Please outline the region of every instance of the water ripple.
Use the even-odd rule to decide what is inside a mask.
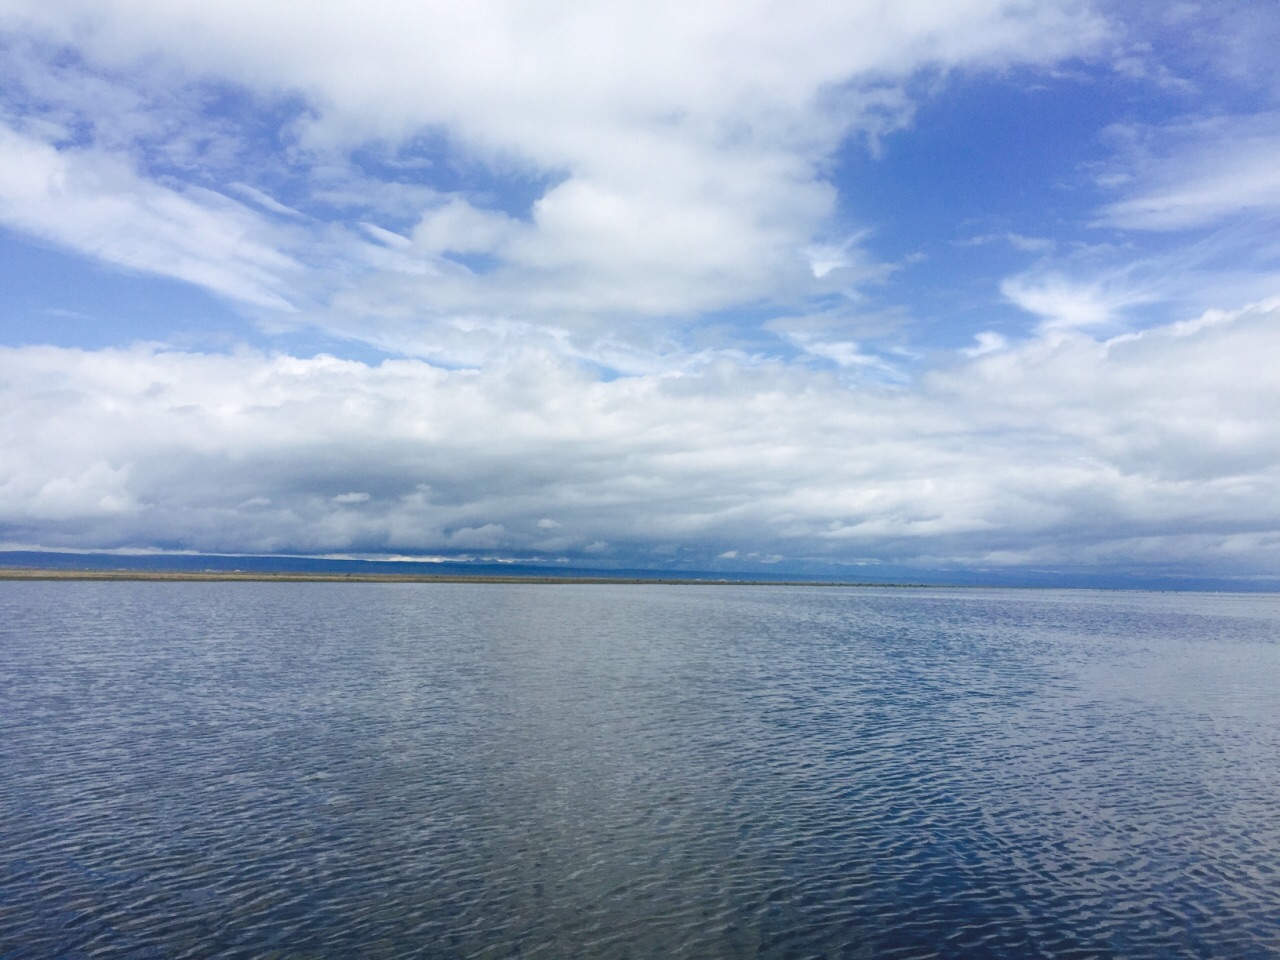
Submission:
[[[486,585],[3,583],[0,602],[0,957],[65,957],[1276,957],[1280,951],[1280,605],[1278,598],[1030,592]]]

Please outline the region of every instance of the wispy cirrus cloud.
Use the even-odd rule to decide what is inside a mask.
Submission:
[[[1275,161],[1280,152],[1280,113],[1245,116],[1222,116],[1148,130],[1121,130],[1115,134],[1126,146],[1123,163],[1130,170],[1117,183],[1124,197],[1101,208],[1097,221],[1100,225],[1150,231],[1176,231],[1204,227],[1241,214],[1261,214],[1280,218],[1280,165]]]
[[[1072,278],[1054,270],[1037,269],[1005,280],[1001,288],[1002,293],[1014,305],[1040,318],[1040,330],[1097,330],[1103,333],[1122,327],[1125,310],[1159,299],[1154,294],[1143,290],[1128,271],[1115,271],[1088,279]]]
[[[288,288],[301,266],[280,248],[271,228],[251,211],[217,193],[197,188],[170,189],[139,174],[127,159],[97,150],[70,147],[61,149],[0,124],[0,223],[114,265],[181,279],[253,306],[289,311]]]

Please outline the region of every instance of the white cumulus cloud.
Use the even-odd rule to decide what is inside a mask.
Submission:
[[[0,30],[30,39],[13,80],[36,106],[20,159],[0,171],[0,194],[19,191],[21,166],[97,171],[76,176],[72,195],[44,189],[7,217],[8,224],[118,264],[177,276],[253,305],[306,305],[306,318],[344,335],[410,349],[459,317],[595,329],[600,320],[681,318],[759,301],[795,302],[861,281],[843,268],[868,261],[856,244],[824,241],[838,211],[823,165],[847,136],[877,138],[911,120],[907,84],[921,72],[1045,65],[1097,50],[1111,30],[1102,18],[1074,0],[995,0],[784,3],[565,2],[536,9],[508,0],[296,4],[285,0],[182,5],[161,0],[41,3],[9,0],[0,9]],[[284,114],[272,136],[200,114],[211,88],[233,88]],[[439,163],[484,172],[492,187],[453,190],[432,172]],[[271,237],[229,193],[289,222],[292,232]],[[280,200],[269,187],[287,163],[296,196]],[[355,150],[374,150],[384,161],[377,176],[353,161]],[[90,146],[68,146],[55,133],[89,130]],[[115,154],[130,149],[148,162],[130,167]],[[425,136],[444,144],[436,153],[419,148]]]
[[[1280,451],[1280,384],[1267,366],[1280,352],[1280,306],[1266,305],[1099,340],[1066,330],[982,354],[930,375],[911,391],[868,385],[851,388],[827,373],[801,366],[716,360],[696,371],[595,380],[571,363],[542,351],[478,371],[446,371],[415,359],[366,363],[252,353],[206,355],[145,348],[91,351],[36,347],[0,349],[0,520],[9,542],[68,547],[121,547],[160,543],[209,550],[530,556],[550,547],[560,555],[636,565],[750,557],[851,563],[872,555],[886,562],[997,565],[1019,558],[1068,566],[1123,562],[1159,566],[1162,544],[1186,561],[1233,573],[1265,573],[1280,559]]]

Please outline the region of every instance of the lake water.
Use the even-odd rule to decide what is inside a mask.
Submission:
[[[680,586],[0,582],[0,957],[692,957],[1280,957],[1280,599],[1274,596]]]

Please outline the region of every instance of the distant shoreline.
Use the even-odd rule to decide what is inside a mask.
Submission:
[[[925,584],[810,581],[718,578],[568,576],[369,573],[322,573],[298,572],[114,570],[0,567],[0,581],[145,581],[168,582],[306,582],[329,583],[424,583],[645,585],[750,586],[924,588]]]
[[[0,566],[0,582],[80,581],[121,582],[329,583],[438,584],[613,585],[748,586],[962,591],[988,589],[1011,590],[1073,590],[1152,593],[1200,593],[1280,596],[1280,589],[1243,590],[1218,587],[1195,588],[1156,586],[1122,586],[965,583],[927,583],[858,581],[786,580],[667,576],[595,576],[526,574],[402,573],[212,570],[176,570],[9,567]]]

